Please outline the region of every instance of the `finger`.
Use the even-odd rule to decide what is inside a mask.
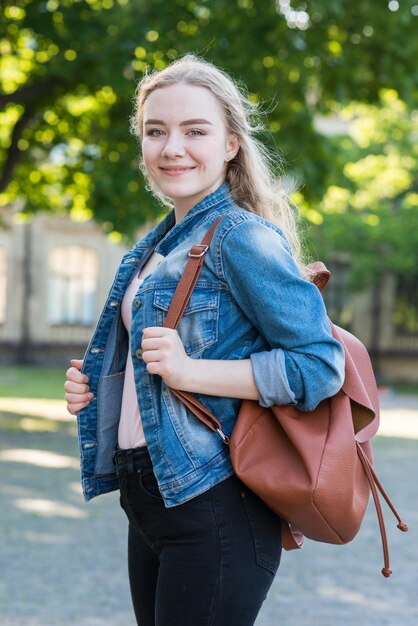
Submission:
[[[149,362],[146,367],[147,370],[149,374],[159,374],[160,372],[160,363],[158,362]]]
[[[83,383],[75,383],[74,381],[68,380],[64,383],[64,388],[66,392],[68,392],[76,394],[84,394],[89,392],[90,390],[89,386]]]
[[[86,407],[89,403],[90,402],[86,402],[82,403],[71,403],[67,404],[67,410],[70,414],[75,415],[82,409]]]
[[[67,370],[66,375],[67,379],[73,382],[78,383],[84,383],[88,382],[89,378],[84,374],[82,374],[79,370],[74,367],[71,367]]]
[[[143,329],[143,338],[151,338],[162,337],[168,334],[174,330],[162,327],[148,327]]]
[[[70,362],[70,364],[74,367],[80,371],[83,365],[83,360],[75,359],[71,359]]]
[[[180,338],[176,330],[172,329],[161,329],[165,332],[155,336],[148,336],[143,334],[142,342],[149,349],[156,349],[162,346],[173,346],[177,345],[179,341],[182,343]],[[143,350],[144,348],[142,344]]]
[[[141,348],[144,350],[156,350],[160,348],[162,343],[161,338],[152,338],[144,339],[143,337],[141,344]]]
[[[82,394],[66,393],[64,397],[67,403],[71,404],[86,403],[90,402],[94,395],[90,393],[86,394]]]
[[[161,359],[161,352],[158,350],[144,350],[142,354],[142,360],[146,363],[155,362],[159,362]]]

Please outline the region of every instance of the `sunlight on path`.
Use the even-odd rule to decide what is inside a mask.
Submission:
[[[61,501],[55,501],[44,499],[26,498],[24,499],[18,499],[14,500],[14,505],[23,511],[49,517],[59,517],[83,519],[87,517],[87,512]]]
[[[41,467],[50,468],[57,468],[61,469],[68,468],[79,470],[79,461],[74,457],[67,456],[44,450],[27,449],[8,449],[0,452],[0,461],[18,462],[27,463]]]
[[[66,421],[71,422],[75,421],[75,417],[69,414],[66,408],[66,404],[64,400],[57,400],[33,398],[23,398],[5,397],[0,399],[0,412],[12,413],[16,414],[60,421]]]
[[[402,408],[381,409],[381,417],[380,426],[377,434],[382,436],[414,439],[418,439],[418,410]]]

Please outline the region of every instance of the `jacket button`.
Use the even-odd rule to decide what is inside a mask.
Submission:
[[[135,352],[135,356],[139,359],[142,359],[143,350],[141,349],[137,349]]]
[[[141,304],[141,302],[139,298],[135,298],[134,303],[135,308],[140,308]]]

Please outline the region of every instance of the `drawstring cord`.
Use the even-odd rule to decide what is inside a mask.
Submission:
[[[372,493],[378,519],[382,543],[384,562],[384,566],[381,573],[385,577],[389,577],[393,571],[390,568],[388,543],[384,519],[379,497],[379,491],[399,522],[397,526],[402,532],[407,532],[408,528],[407,524],[403,522],[394,506],[379,480],[360,444],[356,441],[358,455],[366,474]]]

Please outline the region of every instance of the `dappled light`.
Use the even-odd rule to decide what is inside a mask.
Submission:
[[[74,423],[76,418],[68,413],[65,401],[49,399],[29,398],[0,397],[0,412],[5,412],[12,414],[21,415]]]
[[[329,585],[330,586],[322,586],[317,590],[319,595],[342,603],[346,603],[350,605],[356,605],[374,609],[379,613],[383,614],[387,611],[390,611],[393,607],[390,601],[384,602],[380,597],[378,600],[374,600],[369,593],[362,593],[353,591],[348,588],[346,588]]]
[[[418,204],[415,189],[418,172],[416,141],[418,129],[418,118],[401,98],[398,91],[393,89],[381,89],[378,102],[371,104],[352,102],[345,107],[335,106],[346,125],[346,132],[338,131],[330,140],[337,156],[336,169],[330,168],[329,185],[325,190],[318,207],[319,213],[325,218],[319,229],[311,231],[313,242],[322,253],[330,258],[343,253],[350,255],[350,282],[357,289],[374,284],[378,273],[406,274],[411,276],[416,274],[418,242]],[[308,220],[313,223],[310,205],[302,198],[301,208]]]
[[[40,467],[62,469],[70,469],[79,470],[79,460],[73,457],[63,455],[45,450],[27,449],[8,449],[0,451],[0,461],[9,462],[25,463],[34,465]]]
[[[390,408],[387,408],[382,411],[382,415],[378,435],[389,437],[396,437],[412,439],[418,439],[418,426],[417,411],[414,410],[395,405]]]
[[[49,420],[37,419],[29,417],[22,417],[19,421],[18,427],[23,431],[36,432],[56,432],[60,430],[59,425],[56,421]]]
[[[54,533],[36,532],[29,530],[23,533],[23,538],[26,540],[35,544],[43,544],[47,545],[56,544],[62,544],[67,543],[71,540],[71,536],[67,534],[64,535],[59,533]]]
[[[14,501],[14,505],[23,511],[46,517],[86,518],[88,513],[74,506],[65,503],[61,501],[55,501],[43,499],[27,498],[25,499],[17,499]]]
[[[82,490],[80,482],[79,481],[77,482],[69,482],[67,486],[68,486],[68,490],[72,493],[76,494],[77,496],[82,497]]]
[[[126,537],[128,521],[119,504],[120,494],[109,442],[109,467],[102,472],[92,458],[107,440],[96,424],[99,370],[110,352],[87,342],[119,255],[170,210],[152,197],[140,169],[140,147],[130,128],[137,83],[146,75],[191,52],[209,60],[248,87],[245,97],[254,108],[253,125],[257,139],[271,151],[272,173],[282,179],[284,192],[289,193],[301,231],[306,262],[322,259],[329,267],[334,278],[324,297],[329,317],[360,337],[369,348],[380,387],[381,421],[373,446],[378,474],[412,531],[404,540],[387,517],[387,527],[394,575],[388,586],[378,575],[381,550],[377,520],[368,510],[359,536],[345,548],[307,541],[303,551],[284,556],[285,570],[277,576],[257,622],[261,626],[418,624],[416,548],[417,508],[418,368],[418,0],[389,0],[352,3],[339,0],[243,0],[212,2],[208,0],[2,0],[0,46],[0,339],[5,350],[0,375],[0,563],[0,626],[104,626],[135,623],[130,605]],[[87,345],[85,368],[95,399],[80,419],[89,428],[85,441],[89,480],[80,481],[76,417],[67,412],[64,387],[67,356],[81,359]],[[98,484],[111,491],[87,504],[82,497]],[[14,355],[26,365],[13,366]],[[123,349],[116,364],[123,369]]]
[[[371,6],[369,2],[356,4],[355,17],[335,0],[299,3],[289,0],[269,0],[260,4],[250,0],[216,3],[155,0],[144,4],[127,0],[49,0],[39,3],[5,1],[4,5],[5,35],[0,38],[0,162],[5,167],[0,179],[0,204],[16,203],[26,212],[45,210],[69,213],[74,219],[87,220],[94,216],[110,231],[132,236],[138,226],[161,215],[161,207],[151,200],[138,173],[137,148],[128,128],[136,82],[150,68],[160,69],[184,53],[194,49],[248,84],[250,99],[256,99],[268,113],[269,134],[264,139],[279,146],[300,185],[306,221],[333,240],[342,242],[322,215],[332,210],[321,210],[320,202],[351,156],[348,152],[336,159],[330,141],[316,132],[315,117],[340,114],[342,108],[352,101],[377,108],[383,91],[391,91],[412,110],[416,94],[416,4],[391,0]],[[365,148],[374,148],[370,138],[373,115],[366,114],[365,133],[358,133]],[[360,227],[376,231],[385,225],[372,218],[359,216]],[[396,176],[385,185],[392,198],[398,189]],[[390,103],[382,102],[383,110],[390,110]],[[276,159],[278,171],[282,167],[281,158]]]

